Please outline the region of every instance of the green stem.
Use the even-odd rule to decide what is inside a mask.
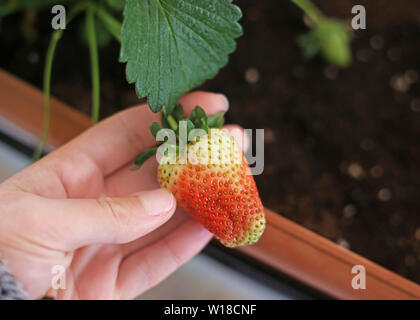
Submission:
[[[319,8],[310,0],[290,0],[294,3],[305,12],[306,15],[317,24],[323,20],[325,19],[325,17]]]
[[[103,22],[105,26],[108,30],[115,38],[117,40],[121,43],[121,22],[119,21],[111,15],[108,11],[103,8],[99,6],[98,6],[96,10],[96,13],[99,19]]]
[[[45,60],[43,79],[44,103],[44,121],[43,128],[39,143],[32,157],[33,161],[37,161],[41,156],[45,146],[48,136],[50,127],[51,117],[51,110],[50,95],[51,81],[52,67],[57,44],[61,37],[64,29],[59,29],[54,31],[51,37]],[[85,9],[87,3],[80,3],[73,8],[68,15],[67,24],[81,11]]]
[[[88,42],[89,46],[91,67],[92,93],[92,114],[91,116],[92,124],[96,124],[99,120],[100,100],[100,83],[99,66],[98,49],[97,45],[95,25],[94,16],[94,6],[90,6],[87,10],[86,15],[86,29]]]
[[[173,117],[174,116],[170,115],[167,118],[167,120],[171,128],[175,131],[178,129],[178,125],[176,121]]]
[[[50,127],[51,109],[50,96],[51,78],[52,66],[55,52],[57,44],[62,35],[63,31],[62,29],[53,31],[47,52],[44,69],[43,83],[44,99],[44,122],[43,129],[40,141],[33,155],[33,162],[39,159],[44,149],[48,135]]]

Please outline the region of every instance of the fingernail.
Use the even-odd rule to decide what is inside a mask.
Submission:
[[[170,211],[174,206],[175,200],[172,194],[168,191],[164,189],[158,189],[156,190],[143,192],[139,196],[148,215],[158,215],[166,213]]]
[[[222,105],[224,110],[227,111],[228,111],[229,107],[229,101],[225,95],[220,93],[218,95],[220,96],[222,101],[223,101],[223,105]]]

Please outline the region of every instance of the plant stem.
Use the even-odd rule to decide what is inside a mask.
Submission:
[[[310,0],[290,0],[294,3],[305,12],[306,15],[317,24],[320,22],[325,19],[325,17],[318,7]]]
[[[120,36],[121,30],[121,22],[119,21],[111,15],[108,11],[103,8],[99,6],[96,9],[96,13],[99,19],[103,22],[105,26],[108,30],[115,38],[117,40],[121,43],[121,34]]]
[[[44,122],[43,129],[40,141],[33,155],[33,162],[39,159],[44,149],[48,135],[50,127],[51,110],[50,97],[51,78],[52,66],[55,52],[57,44],[62,35],[63,31],[64,30],[60,29],[54,31],[51,37],[46,57],[44,69],[43,83],[44,99]]]
[[[91,67],[92,93],[92,113],[91,117],[92,121],[92,124],[96,124],[99,120],[100,100],[100,83],[99,66],[98,49],[97,45],[95,25],[94,16],[94,6],[90,6],[87,10],[86,15],[86,29],[88,42],[89,46]]]
[[[167,118],[169,124],[171,128],[175,131],[178,129],[178,125],[176,121],[175,120],[172,115],[169,115]]]
[[[39,143],[32,157],[32,161],[37,161],[41,156],[44,149],[49,132],[51,119],[51,111],[50,96],[51,80],[52,66],[57,44],[61,37],[64,29],[59,29],[54,31],[51,37],[45,60],[43,79],[44,105],[44,119],[43,130],[40,139]],[[81,11],[85,9],[87,3],[80,3],[77,5],[75,5],[68,15],[67,24]]]

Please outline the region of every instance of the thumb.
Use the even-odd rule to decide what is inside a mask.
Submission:
[[[125,197],[117,198],[81,199],[67,199],[63,200],[53,199],[48,199],[48,208],[47,212],[51,212],[51,217],[46,217],[53,220],[55,230],[59,232],[60,236],[68,250],[72,250],[87,245],[101,243],[124,243],[132,241],[154,230],[164,223],[171,217],[175,210],[176,206],[176,202],[172,194],[168,191],[164,189],[155,189],[157,190],[147,191]]]

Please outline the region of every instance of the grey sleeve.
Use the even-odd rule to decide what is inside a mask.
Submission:
[[[0,260],[0,300],[23,300],[27,299],[27,297],[21,286],[17,281],[7,270],[3,263]]]

